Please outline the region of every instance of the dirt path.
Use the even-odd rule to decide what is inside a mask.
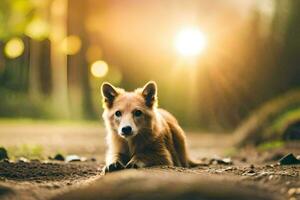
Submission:
[[[174,199],[176,194],[177,199],[197,199],[201,198],[212,199],[255,199],[296,199],[300,197],[300,175],[300,166],[280,166],[276,165],[278,157],[292,150],[286,149],[267,152],[259,152],[249,149],[243,151],[232,158],[232,163],[221,163],[216,161],[212,162],[211,158],[222,157],[227,154],[232,146],[232,136],[224,134],[204,134],[188,133],[190,147],[192,156],[207,162],[211,161],[209,165],[191,169],[168,167],[134,170],[128,170],[103,176],[101,172],[105,147],[104,140],[104,129],[98,125],[53,125],[39,123],[35,125],[30,124],[14,125],[0,125],[0,144],[8,148],[17,145],[40,145],[44,147],[43,154],[48,155],[53,155],[58,152],[62,152],[66,154],[75,154],[88,157],[96,157],[97,161],[67,163],[63,162],[42,162],[36,161],[28,162],[0,162],[0,199],[81,199],[89,194],[89,199],[125,199],[131,197],[131,199]],[[293,149],[294,153],[300,154],[299,149]]]

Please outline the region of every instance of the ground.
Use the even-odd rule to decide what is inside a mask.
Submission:
[[[187,131],[188,142],[192,157],[202,160],[203,166],[191,169],[172,167],[158,167],[134,170],[125,170],[107,175],[103,175],[102,171],[105,147],[105,132],[100,124],[52,124],[40,122],[41,123],[0,123],[0,145],[10,149],[14,149],[25,144],[29,147],[42,146],[42,153],[38,152],[39,156],[47,155],[53,156],[57,153],[62,153],[63,155],[74,154],[87,158],[82,162],[74,162],[52,161],[46,157],[29,161],[25,160],[5,161],[0,162],[0,199],[139,199],[276,199],[287,199],[294,200],[300,197],[300,165],[282,166],[277,164],[279,158],[288,153],[300,154],[299,144],[291,144],[283,148],[272,150],[259,150],[249,147],[239,151],[233,151],[234,139],[233,134],[223,133],[203,133]],[[231,159],[222,159],[230,156]]]

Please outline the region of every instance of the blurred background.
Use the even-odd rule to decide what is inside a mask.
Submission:
[[[4,119],[9,118],[63,120],[99,120],[102,111],[100,91],[100,86],[103,81],[108,81],[117,86],[130,90],[143,86],[148,80],[155,80],[158,85],[159,105],[174,114],[185,127],[210,130],[232,130],[253,111],[265,102],[300,86],[300,0],[223,0],[192,0],[188,1],[178,0],[59,0],[0,0],[0,117]]]

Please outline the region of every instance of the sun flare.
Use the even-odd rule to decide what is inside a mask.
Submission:
[[[202,53],[205,48],[207,45],[207,39],[203,32],[198,28],[196,27],[187,27],[189,28],[185,28],[178,32],[176,36],[174,41],[175,47],[179,54],[183,56],[189,57],[196,56]]]

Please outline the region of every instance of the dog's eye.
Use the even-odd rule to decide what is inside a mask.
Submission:
[[[142,115],[142,111],[140,110],[135,110],[134,113],[135,118],[136,117],[140,117]]]
[[[115,114],[116,117],[121,117],[122,114],[121,111],[116,111]]]

